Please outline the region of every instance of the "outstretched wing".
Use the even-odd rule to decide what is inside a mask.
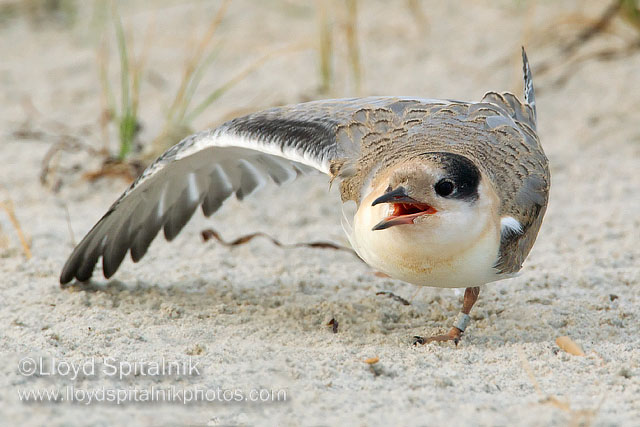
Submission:
[[[278,184],[284,183],[307,171],[314,170],[329,173],[331,160],[354,158],[359,151],[358,137],[338,132],[338,127],[350,121],[356,111],[373,99],[320,101],[268,110],[232,120],[215,129],[199,133],[185,139],[160,156],[117,200],[74,250],[63,268],[60,278],[62,285],[73,280],[86,281],[92,276],[95,265],[101,256],[104,276],[108,278],[114,274],[129,250],[134,263],[140,260],[162,227],[167,240],[171,240],[181,231],[199,205],[206,216],[213,214],[232,193],[240,200],[258,189],[271,180]]]

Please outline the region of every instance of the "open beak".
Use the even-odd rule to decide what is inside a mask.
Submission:
[[[427,204],[421,203],[410,197],[404,188],[400,186],[394,190],[387,192],[373,201],[372,206],[382,203],[387,203],[392,204],[394,211],[390,216],[382,220],[372,228],[372,231],[383,230],[397,225],[408,224],[413,224],[415,219],[420,216],[434,214],[438,211]]]

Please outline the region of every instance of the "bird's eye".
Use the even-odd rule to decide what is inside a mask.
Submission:
[[[452,194],[455,188],[455,185],[451,180],[447,179],[443,179],[436,183],[434,187],[436,192],[439,196],[444,197],[448,196]]]

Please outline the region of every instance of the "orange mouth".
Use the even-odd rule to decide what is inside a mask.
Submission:
[[[415,219],[424,215],[431,215],[437,213],[437,210],[430,205],[418,203],[392,203],[393,209],[394,209],[392,214],[380,222],[372,228],[373,231],[382,230],[393,226],[407,224],[413,224]]]
[[[399,217],[404,216],[417,216],[427,214],[433,214],[437,212],[437,210],[431,206],[426,204],[414,203],[396,203],[392,204],[394,209],[393,214],[389,218]]]

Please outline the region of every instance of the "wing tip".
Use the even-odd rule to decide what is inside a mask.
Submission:
[[[534,118],[536,118],[536,112],[535,93],[533,83],[533,79],[530,64],[526,52],[525,47],[521,46],[522,59],[523,63],[524,94],[524,98],[526,103],[530,105],[532,109],[534,114]]]
[[[66,285],[75,280],[78,282],[83,283],[88,282],[91,278],[93,274],[93,270],[89,273],[82,274],[78,269],[74,270],[63,270],[59,278],[59,284],[62,286]]]
[[[66,272],[63,270],[59,278],[59,284],[62,285],[60,286],[65,285],[72,281],[74,277],[74,274],[70,274],[67,272]]]
[[[76,247],[72,253],[67,260],[60,274],[59,281],[61,285],[65,285],[76,279],[80,280],[78,277],[78,273],[81,267],[82,267],[81,263],[83,256],[81,256],[79,249],[82,243]]]

